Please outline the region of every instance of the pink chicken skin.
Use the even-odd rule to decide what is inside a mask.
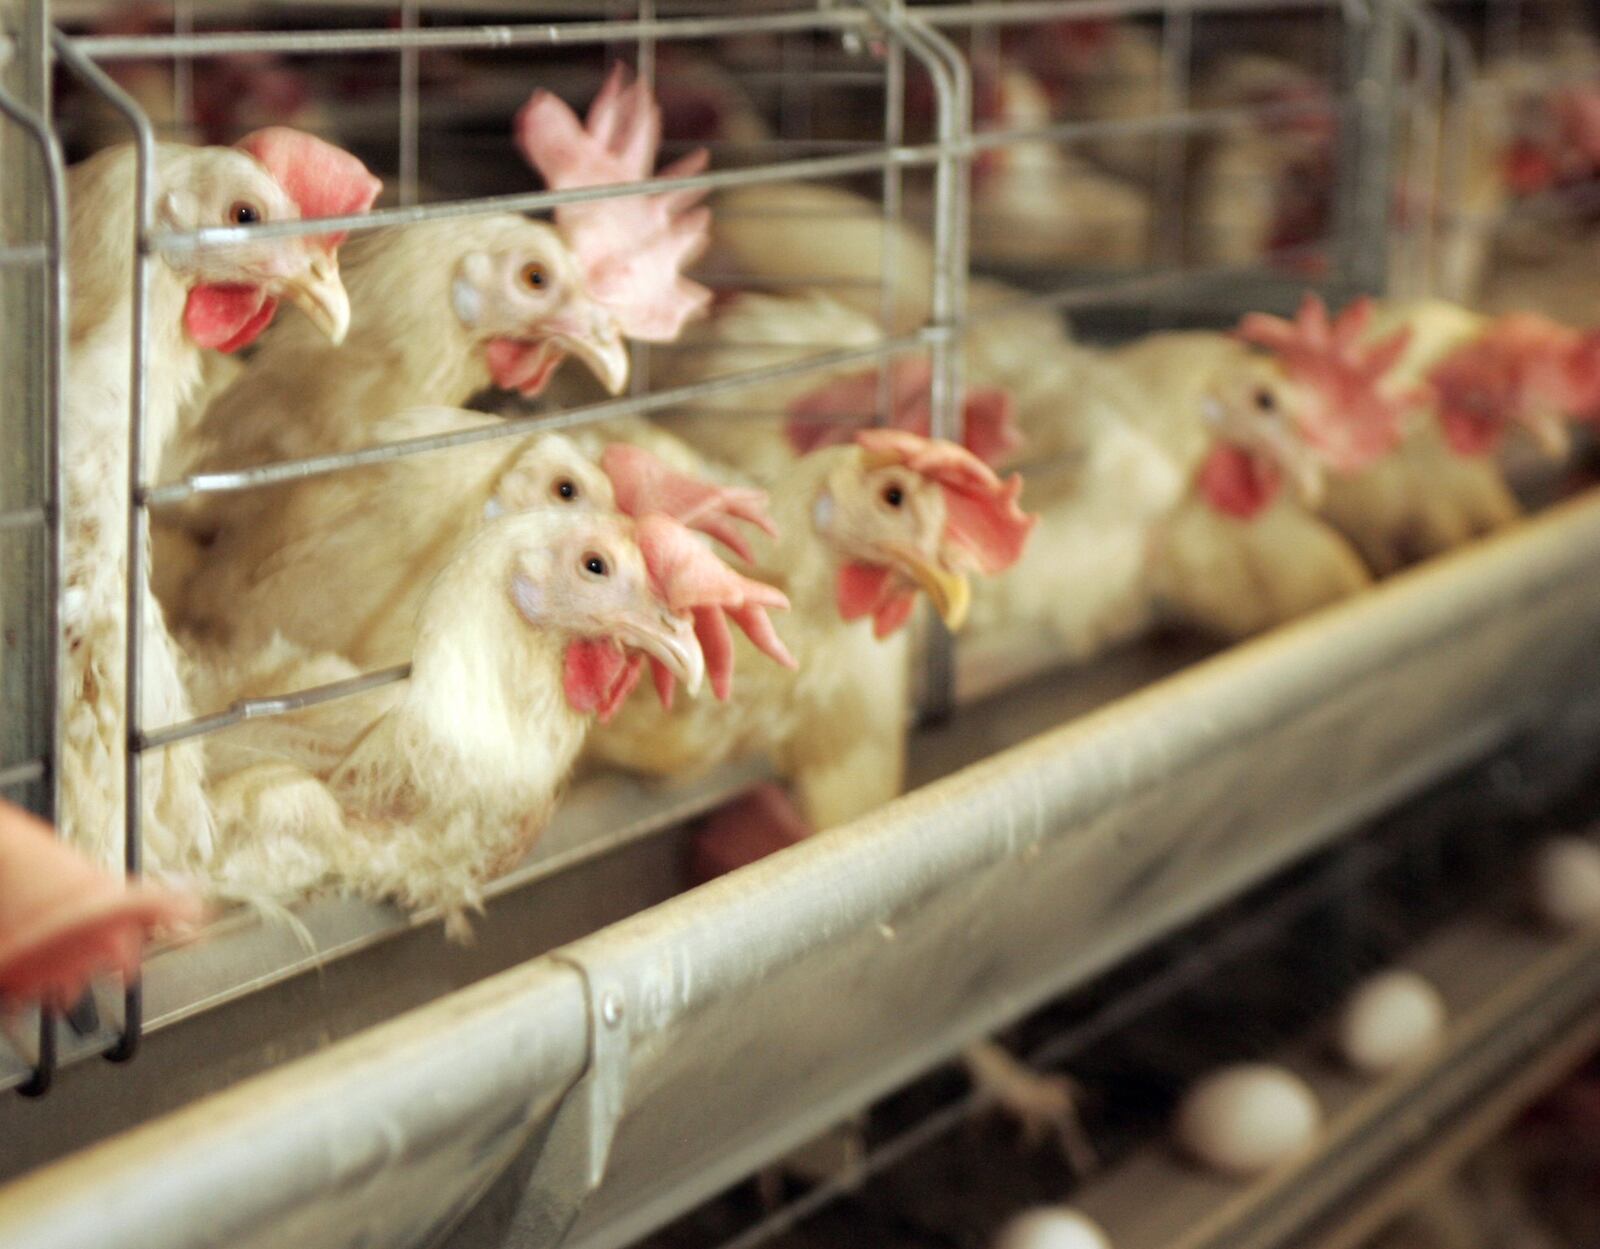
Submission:
[[[198,900],[177,891],[121,882],[58,840],[46,824],[10,803],[0,802],[0,1011],[11,1012],[34,1002],[64,1010],[81,998],[92,977],[109,972],[134,977],[145,942],[156,932],[181,932],[200,921],[204,911]]]

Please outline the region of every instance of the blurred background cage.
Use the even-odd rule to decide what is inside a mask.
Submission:
[[[204,945],[157,952],[123,1006],[102,995],[96,1022],[29,1021],[0,1052],[0,1085],[53,1093],[0,1108],[6,1178],[75,1150],[393,1018],[350,1067],[283,1068],[269,1097],[238,1088],[232,1125],[182,1120],[160,1148],[66,1172],[64,1193],[115,1191],[164,1245],[207,1243],[187,1168],[238,1130],[259,1147],[229,1175],[261,1179],[231,1243],[426,1244],[474,1208],[458,1243],[550,1244],[571,1228],[584,1249],[632,1243],[828,1125],[1145,948],[1183,970],[1185,943],[1229,942],[1232,922],[1171,938],[1188,921],[1461,769],[1498,757],[1498,779],[1471,782],[1531,822],[1578,810],[1581,783],[1552,760],[1551,738],[1580,754],[1599,736],[1586,638],[1600,615],[1585,586],[1600,519],[1580,507],[1542,522],[1511,547],[1453,564],[1283,639],[1253,644],[1184,685],[1138,689],[1212,654],[1212,645],[1159,637],[1072,670],[1057,638],[955,643],[930,621],[922,631],[914,780],[981,768],[884,814],[859,838],[735,890],[683,891],[684,824],[766,774],[745,763],[684,786],[600,774],[576,788],[530,858],[497,881],[474,948],[445,947],[435,921],[364,903],[321,898],[296,910],[307,937],[233,914]],[[510,409],[499,436],[624,416],[770,415],[759,397],[800,378],[877,369],[875,419],[892,405],[893,361],[924,359],[932,432],[962,433],[966,333],[1060,315],[1083,344],[1116,344],[1159,329],[1232,327],[1247,310],[1290,311],[1308,287],[1338,304],[1363,291],[1521,306],[1540,273],[1568,299],[1591,226],[1592,171],[1519,164],[1516,125],[1548,126],[1551,93],[1598,78],[1576,5],[1349,0],[1004,0],[972,4],[818,3],[184,3],[129,6],[0,0],[8,42],[0,62],[4,461],[0,465],[5,793],[51,813],[55,578],[60,515],[54,435],[63,344],[62,163],[132,136],[223,143],[262,123],[292,123],[346,146],[386,179],[385,199],[355,230],[495,211],[542,212],[584,194],[539,192],[510,144],[510,118],[535,85],[582,106],[618,60],[654,83],[665,113],[665,158],[707,146],[717,223],[789,232],[794,266],[761,277],[767,290],[820,291],[878,323],[871,340],[635,344],[631,394],[614,400],[580,384]],[[212,476],[136,468],[129,550],[164,507],[377,461],[393,447]],[[1472,818],[1436,794],[1356,866],[1317,859],[1292,895],[1337,908],[1353,874],[1430,863],[1429,839]],[[359,1074],[379,1117],[406,1101],[390,1152],[298,1156],[294,1126],[343,1142],[329,1122]],[[131,722],[133,777],[141,754],[349,690],[328,688],[211,710],[188,726]],[[1557,994],[1553,1032],[1579,1012],[1589,963],[1566,950],[1497,1021]],[[741,1246],[779,1237],[856,1185],[851,1173],[733,1235]],[[693,276],[722,295],[750,284],[733,247],[713,247]],[[1164,1244],[1216,1194],[1185,1190],[1134,1244]],[[1193,1244],[1287,1244],[1292,1216],[1246,1240],[1234,1223]],[[660,1243],[714,1243],[731,1230],[714,1208]],[[896,872],[858,857],[872,837],[919,845]],[[1023,469],[1033,483],[1080,471],[1071,446]],[[72,1222],[12,1226],[18,1245],[66,1243]],[[823,1028],[814,1004],[840,980],[860,995]],[[668,1006],[651,960],[698,968]],[[908,1004],[891,986],[946,974],[951,982]],[[145,250],[168,246],[148,224],[112,224]],[[889,1113],[932,1123],[923,1086]],[[1400,1098],[1374,1120],[1399,1149]],[[1511,849],[1479,848],[1476,885]],[[1528,1059],[1513,1045],[1484,1068],[1494,1075]],[[138,866],[139,804],[132,801],[126,853]],[[1055,1034],[1078,1000],[1031,1026]],[[499,1028],[528,1048],[490,1055]],[[467,1147],[440,1142],[476,1114]],[[711,1099],[718,1109],[699,1124],[684,1109]],[[797,182],[845,198],[778,193]],[[1083,912],[1051,927],[1064,896]],[[872,1173],[902,1156],[893,1137]],[[1094,985],[1113,1002],[1132,982]]]

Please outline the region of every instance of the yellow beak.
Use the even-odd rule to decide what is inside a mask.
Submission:
[[[348,295],[342,283],[336,256],[316,251],[305,270],[284,282],[284,293],[335,346],[342,343],[348,330],[351,313]]]
[[[629,380],[631,362],[627,346],[613,316],[598,304],[576,300],[561,316],[559,323],[550,325],[547,330],[559,345],[586,365],[610,395],[620,395]]]
[[[618,635],[625,644],[657,659],[682,684],[691,696],[697,694],[705,679],[705,659],[690,617],[675,615],[658,608],[619,622]]]
[[[968,616],[971,600],[971,592],[968,580],[964,575],[949,571],[938,562],[909,547],[898,546],[889,551],[894,563],[920,587],[929,597],[947,628],[953,632],[959,631]]]

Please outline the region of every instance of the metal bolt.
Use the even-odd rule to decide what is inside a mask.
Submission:
[[[624,1006],[620,995],[614,991],[608,991],[602,996],[601,1007],[601,1018],[605,1025],[611,1028],[617,1028],[621,1023],[624,1016]]]

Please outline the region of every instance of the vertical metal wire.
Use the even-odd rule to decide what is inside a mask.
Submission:
[[[651,387],[651,349],[648,343],[638,340],[629,340],[630,371],[629,390],[630,395],[640,395],[648,393]],[[643,31],[638,36],[635,47],[635,72],[654,97],[656,73],[656,40],[653,34]],[[657,18],[655,0],[640,0],[633,15],[641,22],[652,22]]]
[[[866,7],[923,64],[932,79],[936,105],[936,138],[941,148],[934,166],[933,258],[934,266],[930,318],[935,332],[931,349],[930,435],[961,442],[963,434],[960,327],[965,317],[965,281],[967,269],[967,207],[971,120],[971,81],[967,61],[944,35],[906,17],[901,0],[864,0]],[[953,640],[947,629],[936,621],[927,632],[921,716],[929,722],[947,718],[955,705]]]
[[[1464,202],[1475,101],[1475,68],[1471,46],[1466,36],[1456,27],[1441,22],[1444,43],[1446,104],[1443,114],[1441,140],[1442,149],[1437,184],[1430,188],[1432,195],[1428,213],[1436,223],[1436,235],[1444,240],[1437,253],[1437,262],[1428,275],[1428,290],[1452,299],[1463,297],[1467,293],[1443,281],[1447,271],[1442,259],[1453,250],[1452,243],[1457,232],[1463,228],[1461,206]]]
[[[894,336],[897,304],[900,294],[898,232],[904,228],[904,173],[900,166],[890,163],[883,169],[881,177],[881,197],[882,211],[879,320],[885,338]],[[904,140],[904,95],[906,83],[904,49],[898,40],[889,40],[885,51],[883,137],[886,147],[898,147]],[[876,414],[887,422],[893,414],[893,389],[891,360],[878,361]]]
[[[419,52],[415,45],[409,44],[402,48],[400,55],[398,194],[400,204],[409,206],[417,202],[419,153]],[[404,0],[401,7],[401,28],[404,33],[418,30],[419,16],[417,0]]]
[[[130,360],[127,580],[126,584],[125,713],[126,719],[124,861],[126,873],[135,877],[141,870],[142,828],[142,699],[141,660],[143,645],[145,562],[148,522],[145,497],[145,432],[148,342],[148,294],[154,202],[155,140],[152,125],[134,100],[58,31],[50,32],[55,55],[123,117],[134,132],[136,153]],[[118,1042],[106,1055],[113,1061],[128,1061],[137,1054],[142,1028],[142,995],[137,979],[126,986],[124,1026]]]
[[[0,112],[29,137],[38,152],[44,176],[45,204],[45,262],[49,276],[45,289],[43,340],[44,362],[40,411],[43,425],[44,495],[41,501],[45,547],[43,593],[45,661],[43,665],[47,763],[42,816],[54,825],[59,810],[61,730],[61,661],[59,604],[62,585],[62,557],[64,542],[64,487],[60,441],[65,319],[67,315],[67,286],[65,256],[65,179],[62,157],[45,116],[27,108],[0,88]],[[42,1095],[52,1085],[57,1062],[57,1022],[53,1010],[41,1009],[38,1054],[32,1077],[21,1090],[28,1095]]]
[[[184,57],[175,57],[171,63],[173,82],[173,108],[178,136],[188,136],[194,132],[193,59]],[[173,12],[173,34],[179,38],[193,34],[193,0],[176,0]]]
[[[1413,138],[1402,169],[1397,171],[1395,183],[1409,190],[1409,174],[1415,169],[1421,186],[1430,190],[1438,186],[1440,177],[1441,139],[1444,105],[1445,54],[1440,22],[1420,5],[1408,0],[1404,8],[1415,42],[1414,94],[1409,107]],[[1420,296],[1430,291],[1436,251],[1435,215],[1430,211],[1417,212],[1409,196],[1405,224],[1410,263],[1406,266],[1407,295]]]
[[[1185,131],[1173,130],[1159,136],[1156,154],[1156,203],[1151,222],[1155,237],[1150,240],[1149,250],[1152,262],[1159,267],[1180,267],[1184,259],[1185,192],[1188,139]],[[1194,17],[1189,7],[1169,2],[1163,15],[1161,50],[1161,112],[1175,115],[1187,110],[1190,100]]]

